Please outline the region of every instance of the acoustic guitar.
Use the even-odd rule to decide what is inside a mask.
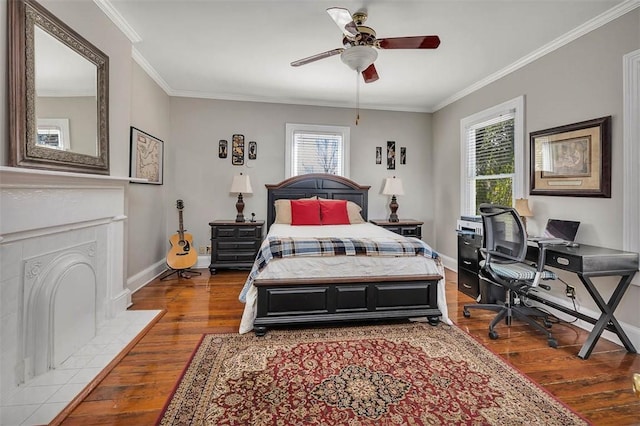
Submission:
[[[183,227],[183,218],[182,211],[184,207],[182,200],[177,200],[177,206],[179,217],[179,228],[178,232],[170,237],[170,242],[172,247],[168,253],[166,258],[166,262],[171,269],[178,270],[189,269],[197,263],[198,254],[193,245],[193,238],[190,233],[186,233]]]

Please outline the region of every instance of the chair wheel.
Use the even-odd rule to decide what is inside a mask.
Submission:
[[[549,338],[548,341],[548,343],[549,347],[556,348],[558,347],[558,345],[557,341],[553,338]]]
[[[470,318],[471,315],[469,311],[465,309],[463,309],[463,316],[466,318]]]
[[[497,332],[493,331],[489,331],[488,336],[489,334],[490,339],[495,340],[497,340],[499,336]]]

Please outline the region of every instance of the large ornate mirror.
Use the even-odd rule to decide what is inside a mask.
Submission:
[[[9,74],[9,113],[11,160],[13,166],[102,174],[109,174],[108,99],[108,57],[34,0],[10,0],[8,4]]]

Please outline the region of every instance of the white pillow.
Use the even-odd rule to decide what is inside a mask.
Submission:
[[[350,201],[347,201],[347,211],[349,218],[350,224],[358,224],[365,223],[365,221],[362,217],[360,212],[362,210],[360,206],[354,202]]]

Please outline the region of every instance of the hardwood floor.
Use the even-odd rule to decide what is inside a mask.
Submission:
[[[248,272],[234,271],[221,271],[211,278],[207,270],[203,270],[202,276],[189,279],[154,281],[133,295],[133,306],[129,309],[163,309],[167,312],[81,403],[61,423],[65,425],[150,425],[154,424],[203,333],[237,332],[243,305],[236,299]],[[490,340],[487,334],[487,326],[494,313],[474,309],[469,319],[462,317],[462,304],[474,302],[471,298],[457,291],[457,274],[447,270],[447,297],[450,317],[457,324],[566,404],[597,425],[640,425],[640,398],[636,398],[632,390],[632,374],[640,371],[640,355],[628,354],[622,347],[601,339],[588,360],[581,360],[576,355],[587,336],[586,332],[571,325],[555,324],[552,329],[560,346],[556,349],[548,348],[545,336],[516,321],[510,328],[499,326],[500,339]]]

